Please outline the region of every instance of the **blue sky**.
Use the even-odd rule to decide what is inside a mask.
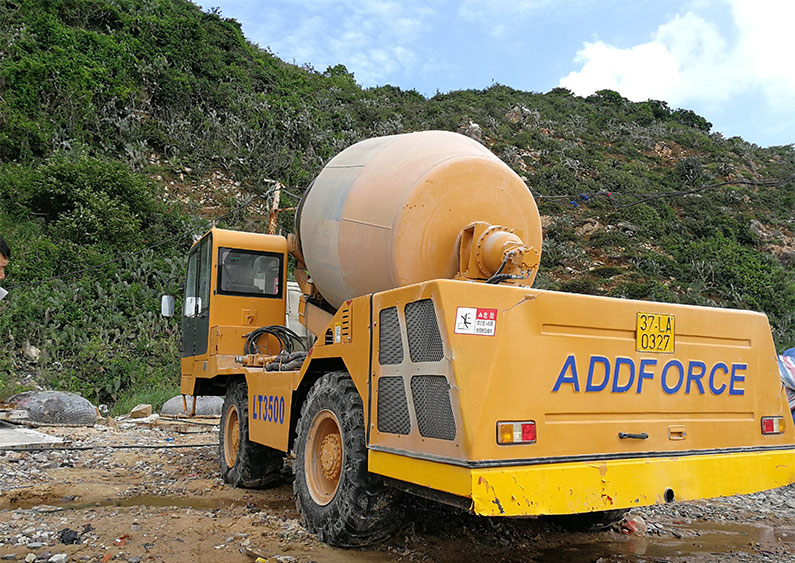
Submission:
[[[247,38],[291,63],[308,64],[320,71],[343,63],[363,87],[390,84],[406,89],[415,89],[426,96],[458,89],[480,89],[498,83],[522,90],[544,92],[561,85],[584,97],[602,88],[612,88],[631,100],[661,99],[676,107],[692,109],[713,123],[713,129],[729,137],[738,135],[761,146],[795,144],[795,31],[795,0],[406,0],[213,0],[203,8],[219,7],[222,16],[239,20]]]

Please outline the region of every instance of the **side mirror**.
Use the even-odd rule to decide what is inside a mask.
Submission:
[[[186,296],[184,300],[184,309],[183,313],[185,317],[190,318],[196,317],[200,313],[201,309],[201,298],[197,296]]]
[[[161,298],[161,316],[166,317],[173,317],[175,310],[175,298],[170,295],[162,295]]]

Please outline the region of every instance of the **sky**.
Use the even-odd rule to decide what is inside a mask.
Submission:
[[[795,0],[230,0],[211,0],[203,9],[218,8],[222,16],[240,21],[246,38],[290,63],[309,65],[319,71],[342,63],[363,88],[388,84],[430,96],[438,92],[486,88],[496,83],[527,91],[546,92],[560,85],[583,97],[601,89],[613,89],[632,101],[664,100],[673,108],[690,109],[705,117],[725,137],[739,136],[761,146],[795,144]]]

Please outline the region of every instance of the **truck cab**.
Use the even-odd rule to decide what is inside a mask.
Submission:
[[[224,394],[226,376],[235,371],[235,357],[244,354],[245,337],[255,329],[267,325],[284,325],[286,312],[286,275],[287,253],[286,239],[280,236],[240,232],[213,228],[192,246],[188,256],[187,273],[182,315],[181,364],[181,393],[189,395]],[[280,351],[276,337],[266,335],[257,345],[264,350]]]

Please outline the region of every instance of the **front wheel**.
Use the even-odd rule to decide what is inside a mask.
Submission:
[[[231,381],[228,385],[222,411],[219,438],[220,471],[224,481],[236,487],[251,488],[258,488],[276,485],[281,479],[281,470],[283,466],[284,453],[277,450],[249,440],[248,421],[248,389],[245,379],[239,378]]]
[[[325,374],[313,385],[303,405],[297,427],[296,458],[293,464],[295,498],[304,526],[326,543],[343,547],[357,547],[383,541],[392,535],[400,522],[397,492],[384,486],[380,478],[368,472],[362,401],[350,377],[344,371]]]

